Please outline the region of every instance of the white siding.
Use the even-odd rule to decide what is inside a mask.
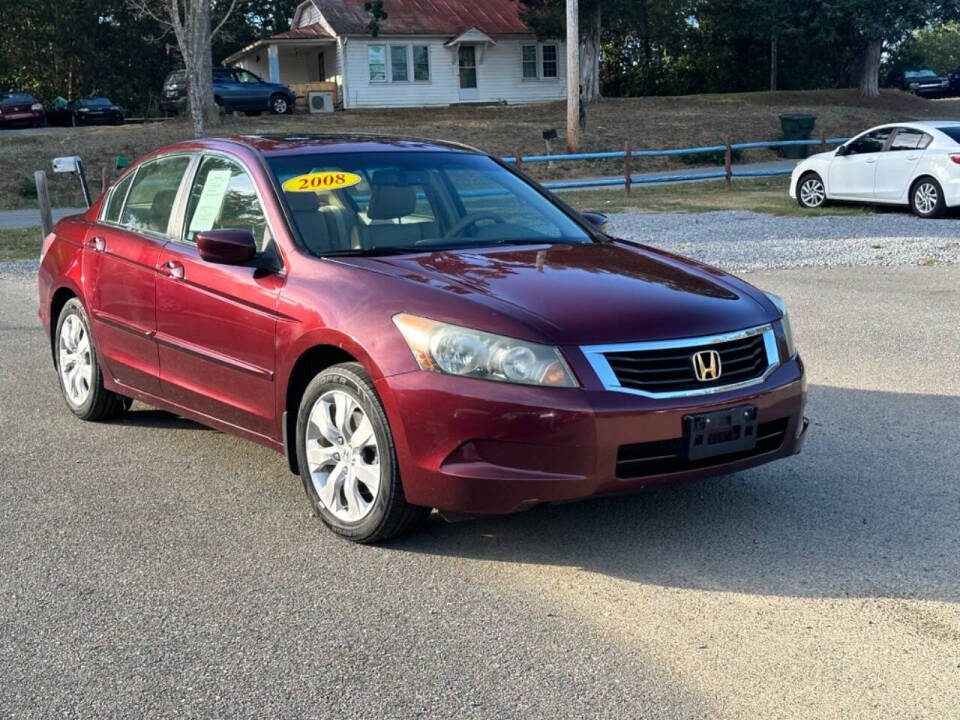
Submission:
[[[456,48],[445,48],[443,40],[411,37],[395,38],[382,37],[377,39],[349,38],[345,48],[346,81],[344,93],[347,107],[388,107],[446,105],[461,102]],[[563,43],[558,43],[559,78],[525,81],[522,76],[522,45],[537,44],[533,37],[526,39],[497,39],[497,45],[483,49],[477,46],[477,92],[471,102],[496,102],[519,103],[557,100],[565,97],[565,52]],[[428,45],[430,49],[430,80],[426,82],[369,82],[368,47],[372,45]],[[412,66],[409,71],[412,78]]]

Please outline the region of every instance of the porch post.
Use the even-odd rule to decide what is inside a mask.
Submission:
[[[269,78],[270,82],[276,83],[280,83],[279,70],[279,65],[278,48],[276,44],[272,44],[267,46],[268,54],[268,64]]]

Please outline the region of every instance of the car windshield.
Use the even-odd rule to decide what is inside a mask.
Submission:
[[[956,126],[941,127],[937,129],[946,135],[950,138],[956,143],[960,144],[960,125]]]
[[[905,72],[905,79],[914,79],[935,78],[939,76],[935,71],[928,69]]]
[[[78,100],[78,105],[85,107],[111,106],[110,100],[105,98],[88,98]]]
[[[276,156],[267,161],[283,189],[284,197],[305,246],[314,254],[347,253],[379,254],[501,245],[593,242],[592,238],[581,226],[528,183],[484,155],[458,152],[366,152]]]
[[[8,92],[0,94],[0,100],[18,102],[34,102],[34,98],[30,94],[26,93],[13,92],[13,93]]]

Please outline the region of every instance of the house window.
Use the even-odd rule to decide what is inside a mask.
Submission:
[[[542,78],[558,78],[558,73],[557,50],[557,45],[542,45]]]
[[[538,79],[537,60],[537,45],[526,45],[522,47],[522,57],[523,79]]]
[[[390,46],[391,66],[391,80],[394,82],[404,82],[409,80],[407,56],[408,46]]]
[[[429,62],[429,46],[413,45],[413,57],[414,81],[429,81],[430,77]]]
[[[386,49],[384,45],[369,45],[368,50],[369,76],[371,82],[385,82],[387,78],[386,73]]]

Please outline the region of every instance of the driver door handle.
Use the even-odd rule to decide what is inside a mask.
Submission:
[[[105,252],[106,246],[104,238],[98,236],[92,238],[87,241],[87,247],[93,251],[99,253]]]
[[[871,164],[875,163],[878,161],[875,159],[865,159],[864,163]]]
[[[173,280],[180,280],[184,278],[184,267],[181,263],[174,261],[169,261],[160,266],[160,272]]]

